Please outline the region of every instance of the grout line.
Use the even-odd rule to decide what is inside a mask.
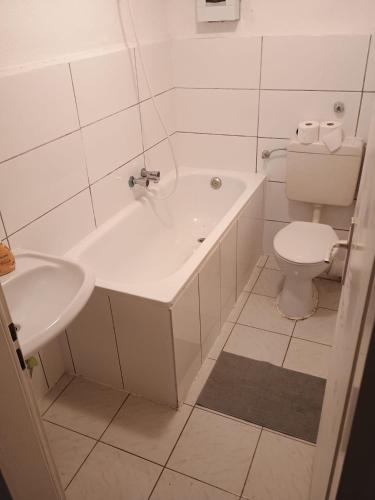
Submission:
[[[236,417],[208,408],[196,404],[193,409],[204,411],[235,422],[241,424],[248,426],[256,430],[261,430],[262,426],[252,422]]]
[[[258,137],[255,135],[235,134],[221,133],[206,132],[183,130],[177,130],[173,133],[187,134],[202,135],[218,136],[231,137],[252,138],[256,139]]]
[[[265,330],[267,329],[257,327],[252,325],[248,325],[237,321],[234,325],[238,325],[242,326],[256,329],[261,331],[264,332],[280,335],[284,336],[285,337],[290,337],[293,335],[291,334],[287,334],[270,330]]]
[[[17,154],[0,161],[0,165],[24,155],[39,149],[50,144],[58,141],[75,133],[80,131],[80,128],[78,128],[70,131],[60,136],[54,138],[50,140],[38,145],[21,152]]]
[[[311,89],[289,88],[288,89],[282,88],[278,88],[244,87],[238,87],[240,88],[232,87],[193,87],[177,86],[173,89],[180,90],[178,89],[187,90],[204,90],[211,91],[209,90],[220,91],[237,91],[241,92],[248,91],[253,91],[280,92],[298,92],[331,93],[352,93],[352,94],[361,92],[360,89],[353,90],[333,89]]]
[[[371,47],[372,39],[372,35],[370,35],[369,40],[366,61],[364,71],[362,86],[361,95],[358,111],[358,113],[355,131],[355,136],[357,136],[360,118],[362,110],[362,106],[364,93],[365,92],[364,90],[367,73],[369,57]]]
[[[259,146],[259,135],[260,113],[260,100],[261,94],[260,90],[258,92],[258,105],[257,122],[257,126],[256,147],[256,168],[255,170],[257,174],[258,172],[258,168]],[[262,35],[260,42],[261,43],[260,50],[260,62],[259,83],[259,90],[260,88],[261,90],[262,69],[263,55],[263,37]]]
[[[296,327],[297,322],[296,320],[291,334],[290,337],[287,348],[285,352],[285,353],[281,366],[283,368],[285,368],[284,365],[288,352],[290,347],[294,332]]]
[[[264,432],[266,432],[274,434],[285,438],[288,439],[311,446],[311,447],[316,448],[317,444],[312,442],[307,441],[281,432],[265,427],[263,427]]]
[[[6,239],[8,240],[8,236],[4,221],[4,220],[1,210],[0,213],[0,224],[2,224],[4,230],[5,238]],[[9,242],[8,243],[9,245]]]
[[[49,406],[41,413],[41,417],[45,417],[44,416],[49,410],[52,406],[62,395],[67,389],[75,379],[76,377],[73,375],[71,379],[61,391],[53,400]]]
[[[73,94],[77,116],[79,127],[82,128],[80,116],[79,111],[76,94],[73,77],[71,68],[71,64],[69,61],[68,66],[70,77],[73,93]]]
[[[246,477],[245,478],[243,486],[241,492],[240,496],[241,500],[243,498],[243,494],[248,480],[252,466],[254,462],[255,458],[258,448],[261,438],[263,432],[263,428],[261,428],[258,438],[253,455],[252,456],[251,460]]]
[[[8,236],[8,237],[12,237],[13,236],[22,230],[26,228],[35,222],[52,212],[56,209],[60,207],[69,201],[70,201],[90,188],[87,185],[86,187],[76,193],[57,205],[50,209],[33,220],[22,226]]]
[[[49,383],[45,368],[44,366],[42,357],[40,352],[38,350],[38,355],[42,369],[46,382],[48,389],[50,389],[52,388]],[[30,381],[31,379],[31,374],[30,376]]]
[[[121,364],[120,355],[119,350],[117,337],[115,324],[110,296],[108,295],[107,295],[111,317],[112,322],[113,332],[115,340],[117,354],[120,372],[123,388],[125,391],[125,381],[123,372]]]
[[[61,424],[48,419],[49,418],[43,417],[43,421],[57,426],[65,430],[72,432],[76,434],[90,439],[97,442],[98,441],[97,438],[94,437],[79,431],[73,429],[69,427],[65,426]]]
[[[314,344],[330,348],[334,347],[333,346],[332,344],[327,344],[320,342],[315,341],[310,339],[303,338],[295,336],[293,332],[292,339],[298,339],[298,340]],[[300,319],[299,321],[301,321]],[[298,323],[298,320],[297,321]]]
[[[67,329],[64,329],[67,343],[69,350],[72,363],[74,371],[74,374],[77,375],[77,371],[76,368],[72,351],[69,338]]]

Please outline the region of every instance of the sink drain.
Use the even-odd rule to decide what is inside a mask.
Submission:
[[[200,237],[197,241],[200,243],[202,243],[207,239],[203,237],[201,239]]]

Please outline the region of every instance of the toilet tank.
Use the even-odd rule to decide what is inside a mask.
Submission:
[[[296,140],[291,140],[287,148],[286,194],[288,199],[316,204],[340,206],[350,206],[354,199],[363,153],[363,143],[361,139],[348,137],[336,152],[330,153],[323,143],[315,143],[308,145],[301,144]]]

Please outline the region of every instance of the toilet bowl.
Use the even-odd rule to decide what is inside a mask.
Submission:
[[[336,233],[330,226],[314,222],[292,222],[276,234],[273,244],[275,257],[285,278],[282,290],[277,299],[277,306],[281,314],[291,319],[304,319],[313,315],[318,306],[318,292],[312,280],[330,267],[324,260],[328,251],[338,240]]]

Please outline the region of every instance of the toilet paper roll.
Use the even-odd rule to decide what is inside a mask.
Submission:
[[[318,142],[319,138],[319,123],[315,121],[305,121],[298,124],[297,137],[299,142],[303,144],[311,144],[315,142]]]
[[[335,130],[342,131],[342,126],[341,122],[333,121],[326,121],[321,123],[320,124],[319,141],[322,142],[324,138],[330,134]]]

